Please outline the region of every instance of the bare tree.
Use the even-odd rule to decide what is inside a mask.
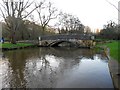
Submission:
[[[64,32],[70,33],[68,32],[73,33],[73,32],[76,33],[80,32],[79,33],[81,32],[82,34],[84,32],[83,29],[84,31],[83,26],[81,22],[78,17],[74,16],[73,15],[61,12],[61,14],[59,16],[59,23],[56,23],[59,25],[63,28],[65,28],[61,30],[67,30]]]
[[[115,23],[111,21],[107,23],[109,24],[105,25],[104,24],[104,29],[106,29],[110,28],[114,29],[116,27],[117,32],[118,36],[117,34],[118,38],[119,41],[120,37],[120,32],[119,34],[120,30],[120,1],[118,1],[118,7],[114,5],[114,4],[107,0],[106,1],[118,11],[118,20],[117,18],[118,22],[118,25],[115,25]],[[106,30],[104,30],[104,31],[105,31]]]
[[[48,24],[52,19],[56,19],[59,14],[56,12],[58,11],[54,6],[53,8],[53,4],[50,2],[47,3],[45,0],[43,1],[45,2],[42,7],[40,7],[37,6],[40,6],[40,4],[36,4],[36,7],[39,7],[37,9],[36,10],[39,16],[40,23],[43,31],[43,35],[44,33],[44,32],[46,28],[46,27]]]
[[[91,28],[89,26],[85,26],[85,33],[87,34],[91,34]]]
[[[25,0],[21,0],[17,1],[13,0],[2,0],[3,2],[3,4],[0,4],[0,10],[2,14],[2,16],[4,19],[7,25],[8,29],[11,34],[10,40],[11,38],[11,43],[16,44],[16,37],[15,39],[16,35],[16,31],[20,29],[21,22],[22,23],[23,23],[23,19],[27,17],[34,11],[35,11],[36,8],[39,8],[37,7],[33,8],[35,9],[33,9],[29,12],[27,12],[27,10],[33,3],[34,2],[29,2],[29,0],[27,0],[25,3]],[[40,7],[43,3],[42,3],[38,5],[40,6],[39,7]]]
[[[119,13],[120,11],[114,4],[107,0],[105,1],[107,2],[111,5],[117,10],[118,10]]]
[[[117,10],[120,15],[120,7],[119,9],[120,5],[118,5],[118,8],[112,3],[110,1],[106,0],[106,2],[107,2]],[[120,21],[120,19],[118,18],[119,23]],[[120,4],[120,1],[117,3]]]

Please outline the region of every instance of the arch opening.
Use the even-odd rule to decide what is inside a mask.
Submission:
[[[68,41],[56,41],[49,44],[50,47],[74,47],[78,46],[78,44],[74,42]]]

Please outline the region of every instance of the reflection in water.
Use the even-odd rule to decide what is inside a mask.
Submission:
[[[108,68],[108,63],[107,59],[104,55],[100,54],[96,54],[96,52],[92,50],[88,49],[67,48],[34,48],[32,49],[17,50],[11,51],[5,51],[4,53],[5,57],[0,61],[0,66],[2,66],[2,71],[0,67],[0,69],[2,73],[2,87],[5,88],[15,88],[13,87],[20,88],[68,88],[113,88],[113,86],[112,82]],[[93,81],[95,82],[90,82]]]

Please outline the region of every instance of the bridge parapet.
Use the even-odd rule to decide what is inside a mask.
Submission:
[[[45,36],[41,36],[41,39],[44,40],[58,40],[56,39],[65,40],[73,39],[84,40],[91,40],[93,37],[93,35],[80,34],[74,35],[75,34],[71,35],[55,35]]]

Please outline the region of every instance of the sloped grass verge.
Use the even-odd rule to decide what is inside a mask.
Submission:
[[[26,43],[22,43],[12,44],[7,42],[5,43],[0,43],[0,48],[4,49],[2,50],[6,50],[19,49],[29,47],[35,46],[32,44]]]
[[[104,43],[95,45],[98,47],[105,47],[105,46],[109,48],[110,50],[110,56],[119,62],[120,62],[120,55],[119,57],[120,51],[120,41],[113,41],[109,43],[106,43],[102,44]]]

